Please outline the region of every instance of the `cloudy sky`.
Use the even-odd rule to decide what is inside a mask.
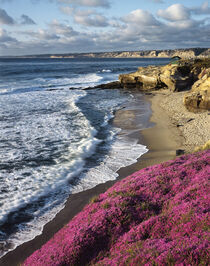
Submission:
[[[195,0],[181,0],[178,2],[170,0],[0,0],[0,55],[17,55],[51,53],[96,52],[105,51],[137,50],[158,49],[168,49],[194,47],[210,47],[210,6],[209,1]]]

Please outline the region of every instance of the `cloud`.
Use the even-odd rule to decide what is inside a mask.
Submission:
[[[60,7],[61,12],[62,12],[67,15],[73,15],[75,8],[67,6],[64,6]]]
[[[5,10],[0,8],[0,26],[1,24],[10,25],[14,25],[19,23],[17,22],[10,16],[9,16]],[[24,14],[23,14],[20,19],[20,24],[25,25],[35,25],[36,23],[28,16]]]
[[[59,36],[57,34],[48,32],[48,31],[41,29],[40,29],[37,34],[37,37],[43,40],[51,40],[49,41],[54,40],[58,40],[59,38]]]
[[[169,21],[175,21],[186,20],[190,18],[190,14],[189,9],[180,4],[175,4],[170,6],[165,10],[162,9],[158,10],[157,14],[158,16],[163,18]]]
[[[205,2],[199,7],[194,7],[190,8],[190,11],[194,14],[199,15],[203,15],[210,14],[210,8],[207,0],[206,2]]]
[[[26,52],[31,54],[38,53],[64,53],[100,51],[155,49],[186,48],[189,47],[209,47],[210,43],[210,21],[206,15],[209,8],[207,4],[197,7],[188,8],[183,5],[177,4],[168,7],[167,9],[162,10],[161,16],[153,16],[150,12],[140,9],[135,10],[122,17],[113,17],[109,19],[99,13],[94,9],[71,6],[59,6],[64,13],[70,15],[78,23],[84,26],[95,27],[101,23],[100,31],[87,29],[83,27],[77,27],[77,31],[66,21],[54,20],[46,25],[45,29],[21,31],[14,32],[19,40],[16,40],[10,37],[7,32],[1,32],[1,40],[5,40],[1,44],[1,54],[25,54]],[[201,14],[205,17],[197,19],[193,14]]]
[[[147,26],[158,25],[159,23],[152,14],[147,11],[145,11],[141,9],[138,9],[131,12],[126,16],[125,15],[122,19],[122,21],[129,23],[132,23],[139,24],[139,26],[143,25]]]
[[[80,6],[97,7],[109,8],[110,6],[110,4],[108,0],[58,0],[58,2],[68,4],[74,4]]]
[[[187,22],[180,21],[176,22],[160,23],[159,25],[150,27],[146,26],[139,27],[138,24],[131,23],[120,25],[120,28],[114,28],[111,30],[97,32],[85,31],[76,32],[69,25],[53,21],[45,30],[34,32],[28,31],[24,33],[18,32],[18,35],[27,33],[28,41],[23,41],[13,45],[13,54],[18,54],[55,53],[91,52],[125,50],[157,49],[181,48],[186,47],[208,47],[210,42],[210,25],[205,25],[195,21],[188,21],[189,24],[184,24]],[[9,49],[5,47],[1,54],[7,54]]]
[[[157,13],[158,16],[169,21],[174,21],[189,20],[192,15],[206,15],[210,14],[210,8],[208,4],[208,1],[206,1],[200,6],[188,8],[181,4],[174,4],[170,6],[166,9],[159,9]]]
[[[5,30],[1,28],[0,29],[0,41],[2,44],[7,43],[15,43],[18,41],[14,38],[10,37],[6,31],[7,30]]]
[[[194,27],[196,27],[196,23],[192,20],[179,20],[181,21],[177,21],[169,22],[168,25],[169,28],[170,26],[171,30],[173,30],[172,27],[173,28],[177,30],[189,30],[187,29],[191,30]],[[186,33],[187,35],[187,32]]]
[[[84,26],[93,27],[105,27],[109,25],[107,22],[107,20],[104,16],[96,14],[95,15],[87,16],[81,16],[75,15],[74,18],[75,22]]]
[[[46,41],[47,44],[47,42],[56,41],[60,38],[55,32],[51,32],[47,30],[43,29],[40,29],[36,31],[27,30],[27,31],[18,32],[21,33],[23,35],[24,35],[28,36],[31,40],[32,42],[32,40],[35,41],[33,40],[40,41]]]
[[[9,16],[5,10],[0,8],[0,24],[2,24],[13,25],[15,22],[12,17]]]
[[[23,14],[21,17],[21,24],[26,25],[35,25],[36,24],[31,18],[26,15]]]
[[[74,36],[78,35],[78,32],[74,30],[71,26],[58,22],[60,21],[54,20],[49,24],[49,26],[51,31],[56,33],[57,35],[69,37],[70,36]]]
[[[106,27],[109,25],[108,20],[106,17],[95,11],[90,9],[86,10],[83,10],[74,8],[67,6],[63,7],[60,7],[60,9],[63,13],[73,16],[75,24],[76,23],[84,26],[91,27]]]

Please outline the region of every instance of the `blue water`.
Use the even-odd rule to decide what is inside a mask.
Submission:
[[[64,206],[65,201],[70,193],[74,193],[91,188],[100,183],[115,179],[120,168],[135,162],[137,158],[147,151],[146,147],[120,133],[120,129],[113,126],[110,122],[116,110],[129,105],[141,105],[142,114],[148,115],[148,105],[141,96],[138,101],[128,92],[117,90],[84,90],[84,88],[116,80],[119,74],[134,71],[140,66],[144,66],[152,64],[166,64],[168,59],[26,59],[0,59],[0,195],[0,255],[4,254],[18,245],[31,239],[42,231],[43,225],[53,218],[58,211]],[[142,117],[141,129],[146,127],[145,121]]]

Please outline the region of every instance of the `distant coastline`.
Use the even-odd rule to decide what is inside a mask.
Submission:
[[[175,56],[179,56],[183,58],[189,58],[202,57],[202,58],[206,57],[210,57],[210,48],[188,48],[184,49],[177,49],[171,50],[173,49],[157,50],[150,50],[128,51],[123,51],[103,52],[99,52],[77,53],[68,53],[62,54],[58,53],[42,54],[33,55],[11,56],[1,56],[0,58],[52,58],[56,59],[63,58],[169,58]]]

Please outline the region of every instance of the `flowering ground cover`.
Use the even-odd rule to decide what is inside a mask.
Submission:
[[[209,200],[210,156],[210,150],[179,157],[175,160],[143,169],[118,182],[106,192],[93,199],[84,209],[39,250],[35,252],[24,262],[24,266],[66,265],[185,265],[209,265]]]

